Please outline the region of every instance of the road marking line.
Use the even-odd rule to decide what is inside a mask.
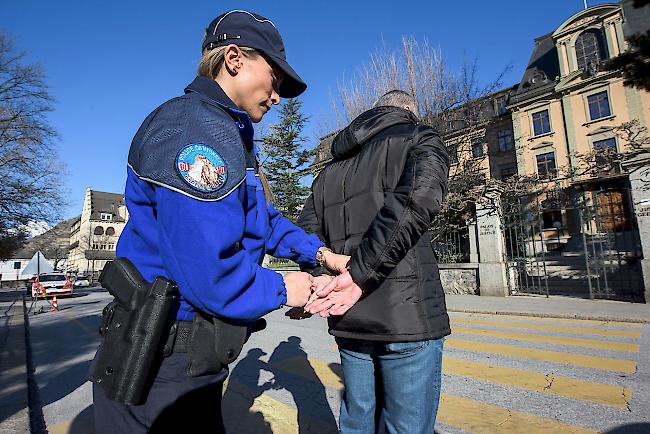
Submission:
[[[583,401],[588,401],[613,407],[627,408],[631,401],[632,389],[578,379],[554,374],[546,374],[525,370],[505,367],[443,356],[443,373],[458,376],[467,377],[547,394],[551,394]]]
[[[544,335],[528,333],[518,333],[474,328],[460,327],[452,327],[452,333],[459,333],[493,337],[516,340],[539,342],[557,345],[566,345],[591,348],[621,351],[634,352],[639,352],[640,346],[636,344],[612,341],[607,341],[591,339],[584,339],[572,338],[554,335]]]
[[[438,420],[443,423],[469,432],[492,433],[515,433],[519,434],[523,432],[548,433],[593,433],[593,432],[577,426],[516,411],[445,393],[441,393],[441,400],[438,415]],[[342,388],[340,364],[327,364],[317,359],[308,359],[312,368],[324,386],[338,390]],[[305,378],[312,378],[312,374],[304,372],[305,368],[304,361],[298,358],[284,360],[274,366],[288,373]]]
[[[485,318],[493,318],[512,319],[526,321],[562,323],[588,325],[603,326],[613,326],[625,328],[643,328],[644,324],[642,323],[635,323],[615,321],[593,320],[576,319],[564,318],[544,317],[520,315],[500,314],[492,314],[451,311],[449,313],[451,317],[462,316]]]
[[[593,327],[585,327],[557,326],[538,324],[532,324],[520,322],[508,322],[487,320],[452,318],[451,319],[452,324],[458,323],[482,325],[509,328],[539,330],[561,332],[576,334],[583,334],[607,336],[618,337],[626,337],[639,339],[641,336],[641,331],[611,330],[606,330]]]
[[[636,362],[632,360],[593,356],[555,351],[529,348],[467,340],[452,338],[445,339],[445,347],[485,353],[498,354],[512,357],[545,361],[594,368],[609,371],[626,373],[631,374],[636,372]]]
[[[79,327],[88,335],[94,338],[97,338],[99,333],[90,329],[78,320],[75,317],[64,311],[61,311],[65,317]]]
[[[84,433],[89,434],[94,433],[94,416],[92,412],[89,414],[78,413],[73,419],[56,423],[47,427],[47,432],[50,434],[69,434],[73,425],[74,425],[75,429],[74,433]]]
[[[595,432],[583,428],[558,421],[508,409],[457,396],[442,393],[437,420],[447,425],[459,428],[466,432],[512,434],[531,432],[537,434],[565,433],[586,434]]]

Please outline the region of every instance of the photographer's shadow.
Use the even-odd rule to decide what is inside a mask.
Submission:
[[[295,404],[298,433],[318,432],[324,434],[338,432],[337,424],[327,399],[326,390],[309,361],[305,352],[300,345],[300,338],[293,336],[277,345],[267,363],[260,359],[267,354],[258,348],[251,349],[244,358],[239,361],[232,371],[222,404],[225,425],[227,432],[272,434],[271,426],[262,413],[252,409],[256,399],[269,389],[284,390],[290,393]],[[273,378],[259,386],[261,369],[273,374]],[[282,411],[281,406],[286,405],[279,403],[277,410]]]
[[[230,373],[227,387],[222,400],[222,411],[224,425],[228,433],[249,433],[272,434],[271,426],[265,419],[262,413],[252,410],[255,399],[271,388],[270,382],[258,386],[261,369],[267,369],[267,364],[259,358],[267,354],[257,347],[249,350],[246,356],[237,363]]]
[[[268,368],[274,375],[274,381],[272,387],[276,389],[285,389],[292,395],[297,411],[298,433],[316,432],[323,433],[338,433],[336,421],[327,398],[326,389],[309,361],[306,353],[301,346],[301,338],[292,336],[278,345],[269,359]]]

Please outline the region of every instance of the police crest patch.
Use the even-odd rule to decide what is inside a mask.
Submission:
[[[188,144],[180,150],[176,158],[176,168],[182,179],[192,187],[200,191],[210,193],[218,190],[225,185],[227,178],[227,165],[223,158],[212,148],[203,144]]]

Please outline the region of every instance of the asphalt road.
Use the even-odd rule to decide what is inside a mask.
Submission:
[[[484,432],[524,433],[551,432],[614,432],[619,433],[650,432],[650,333],[648,325],[591,321],[452,313],[453,334],[446,340],[442,399],[436,430],[443,433]],[[325,321],[317,317],[298,321],[287,319],[281,310],[268,315],[268,328],[252,336],[232,370],[224,396],[224,415],[229,433],[335,433],[342,384],[338,354],[332,338],[327,334]],[[75,297],[59,299],[59,312],[30,315],[31,348],[43,421],[50,433],[92,433],[92,401],[90,384],[86,380],[88,368],[98,343],[97,329],[101,310],[109,300],[109,295],[101,290],[80,291]]]

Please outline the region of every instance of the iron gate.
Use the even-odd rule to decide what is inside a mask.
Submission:
[[[594,298],[606,298],[642,301],[644,293],[640,267],[641,251],[638,229],[633,211],[629,188],[623,184],[589,189],[571,188],[539,191],[533,194],[515,199],[517,203],[509,208],[515,212],[506,213],[503,218],[506,258],[508,266],[510,293],[540,294],[545,295],[555,294]]]

